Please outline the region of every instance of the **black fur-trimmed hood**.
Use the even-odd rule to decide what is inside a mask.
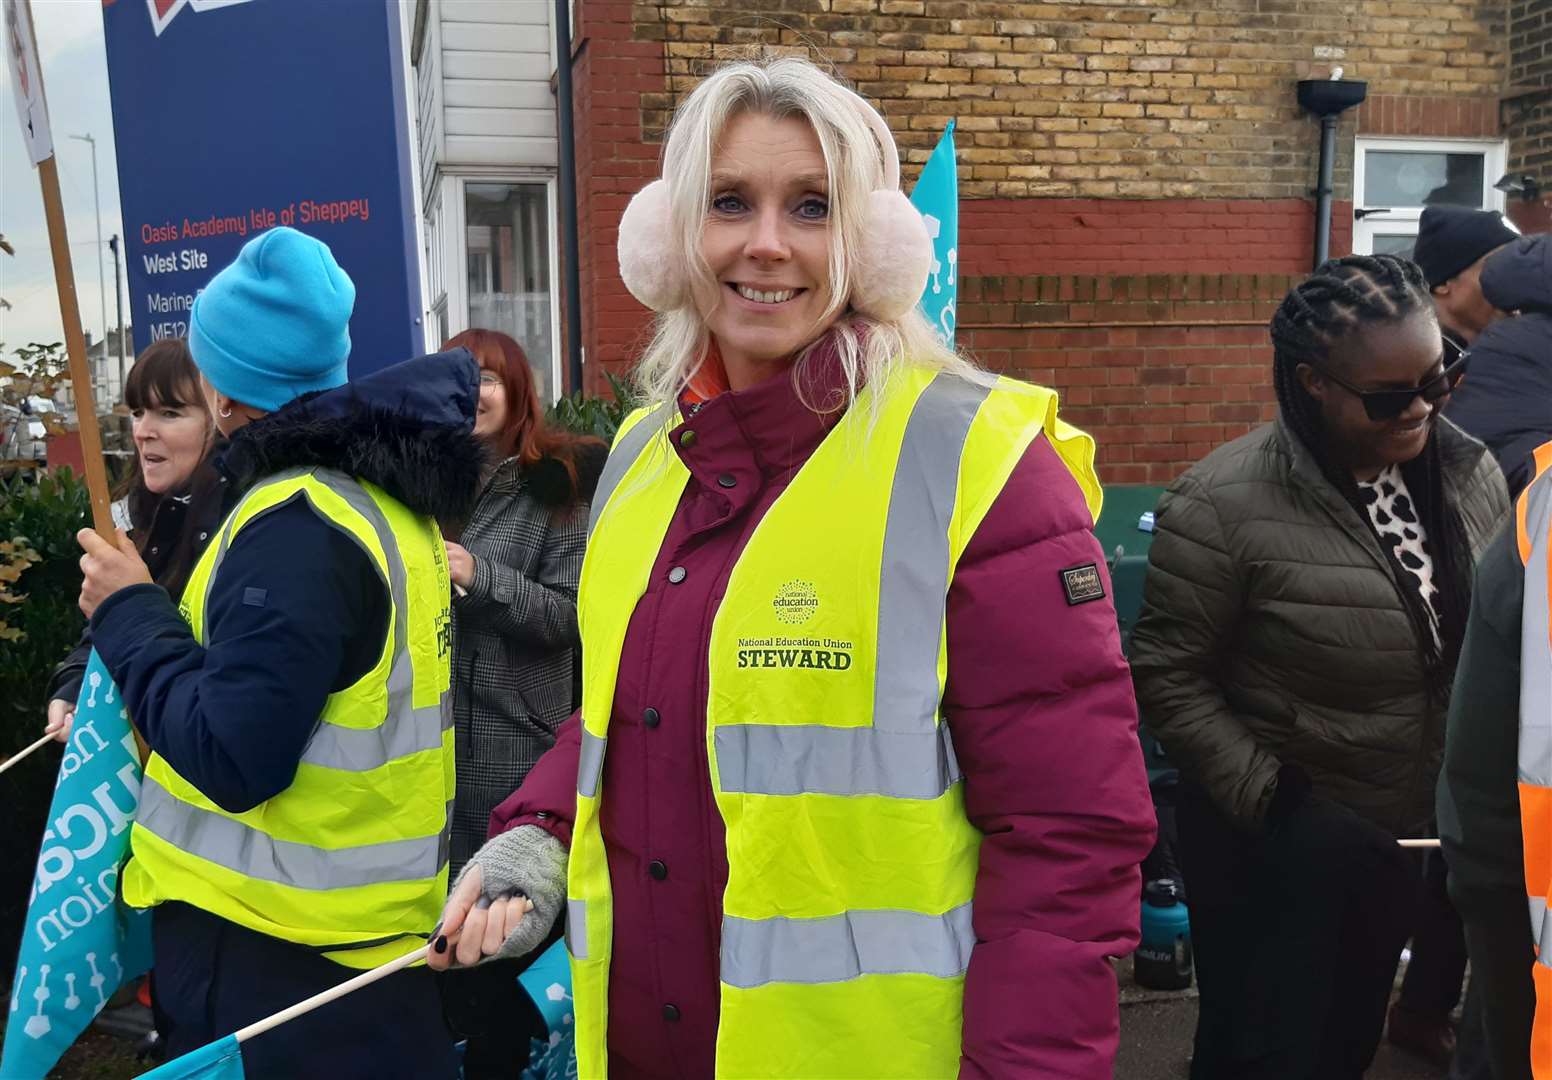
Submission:
[[[236,432],[221,464],[239,494],[266,477],[291,468],[323,466],[375,483],[414,511],[442,519],[463,519],[470,513],[479,490],[483,455],[472,429],[479,396],[478,368],[468,350],[459,349],[409,360],[360,378],[336,389],[308,394]]]

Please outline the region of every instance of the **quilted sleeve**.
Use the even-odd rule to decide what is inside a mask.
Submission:
[[[1142,721],[1154,732],[1184,775],[1203,786],[1218,807],[1245,826],[1258,827],[1274,788],[1279,761],[1262,747],[1231,710],[1218,680],[1238,623],[1243,601],[1242,580],[1211,496],[1192,470],[1183,475],[1165,494],[1156,513],[1156,529],[1145,586],[1142,611],[1133,635],[1131,665]]]

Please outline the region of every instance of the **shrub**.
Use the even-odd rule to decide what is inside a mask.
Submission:
[[[631,388],[612,374],[605,373],[614,395],[612,399],[586,396],[580,391],[556,401],[547,412],[549,422],[578,434],[595,436],[611,444],[619,426],[637,402]]]
[[[55,473],[0,480],[0,567],[0,592],[18,599],[0,603],[0,691],[0,759],[33,742],[41,734],[45,720],[45,696],[51,672],[77,642],[85,622],[77,606],[81,582],[75,533],[89,522],[89,498],[84,480],[64,468]],[[25,908],[61,753],[49,745],[0,777],[0,819],[7,823],[0,840],[0,957],[13,955]]]

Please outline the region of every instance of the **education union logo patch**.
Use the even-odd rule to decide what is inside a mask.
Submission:
[[[812,583],[794,579],[782,586],[777,592],[773,600],[773,605],[777,618],[785,624],[796,626],[808,622],[816,612],[819,605],[819,599]]]

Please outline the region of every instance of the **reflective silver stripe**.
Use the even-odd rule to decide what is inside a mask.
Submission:
[[[588,533],[590,538],[607,503],[626,473],[644,451],[653,436],[660,433],[669,405],[665,402],[647,414],[624,435],[620,437],[609,454],[595,490],[589,514]]]
[[[1529,915],[1534,943],[1538,950],[1552,954],[1552,950],[1541,950],[1541,944],[1550,929],[1552,931],[1552,922],[1549,918],[1548,902],[1546,898],[1537,896],[1529,896]],[[1542,959],[1542,963],[1547,963],[1552,967],[1552,957]]]
[[[940,373],[919,397],[908,420],[893,480],[882,553],[873,722],[877,730],[927,732],[934,728],[939,706],[938,659],[951,566],[949,528],[955,507],[961,454],[974,417],[991,390],[948,373]]]
[[[822,794],[842,796],[877,795],[906,799],[935,800],[961,778],[947,724],[927,732],[900,732],[820,726],[730,725],[717,727],[715,738],[720,784],[724,792],[777,795]]]
[[[845,728],[823,725],[719,725],[715,745],[722,791],[757,794],[881,795],[909,799],[936,799],[961,778],[946,721],[939,724],[938,660],[951,566],[950,525],[956,504],[961,456],[972,422],[991,389],[946,373],[938,375],[917,400],[905,428],[892,486],[882,552],[872,727]]]
[[[922,974],[943,978],[958,977],[966,972],[975,940],[970,903],[938,915],[896,910],[861,910],[815,919],[772,918],[758,921],[724,915],[721,950],[721,980],[730,986],[748,989],[775,983],[819,984],[845,981],[865,975]]]
[[[587,797],[596,797],[599,789],[607,742],[607,738],[594,735],[583,728],[581,736],[578,776],[578,794]]]
[[[309,474],[357,511],[372,528],[382,547],[387,566],[387,581],[394,609],[394,642],[387,681],[388,709],[383,723],[364,730],[320,721],[302,755],[302,763],[350,772],[370,772],[404,756],[441,748],[443,731],[452,724],[445,698],[432,706],[413,708],[413,669],[408,646],[408,602],[407,575],[395,534],[379,506],[356,480],[334,469],[294,469],[270,477],[267,484]],[[232,529],[225,529],[207,583],[205,617],[208,628],[208,596],[232,541]],[[375,568],[378,561],[354,533],[321,514],[321,518],[362,547]],[[248,524],[306,494],[301,492],[258,513],[244,524]]]
[[[443,707],[439,704],[410,710],[408,720],[397,719],[391,715],[379,726],[367,729],[355,729],[325,722],[319,724],[304,751],[302,762],[347,772],[368,772],[411,754],[442,749]]]
[[[584,960],[588,958],[586,927],[586,901],[571,899],[567,900],[568,915],[565,934],[567,948],[573,958]]]
[[[384,552],[394,610],[394,643],[387,680],[388,710],[383,723],[371,729],[350,728],[321,722],[303,753],[304,763],[347,771],[371,771],[401,757],[441,748],[445,722],[451,717],[440,698],[435,706],[413,707],[414,671],[409,649],[407,574],[396,536],[380,507],[356,480],[338,471],[317,469],[313,476],[359,513],[373,529]]]
[[[135,823],[182,851],[251,878],[309,890],[325,890],[435,878],[444,863],[442,834],[341,849],[327,849],[297,842],[279,840],[228,817],[179,801],[148,775],[144,779]]]
[[[1526,529],[1531,543],[1531,555],[1525,568],[1521,655],[1520,720],[1518,760],[1519,781],[1540,787],[1552,787],[1552,642],[1549,638],[1549,601],[1548,554],[1552,539],[1552,471],[1539,477],[1527,491]]]

